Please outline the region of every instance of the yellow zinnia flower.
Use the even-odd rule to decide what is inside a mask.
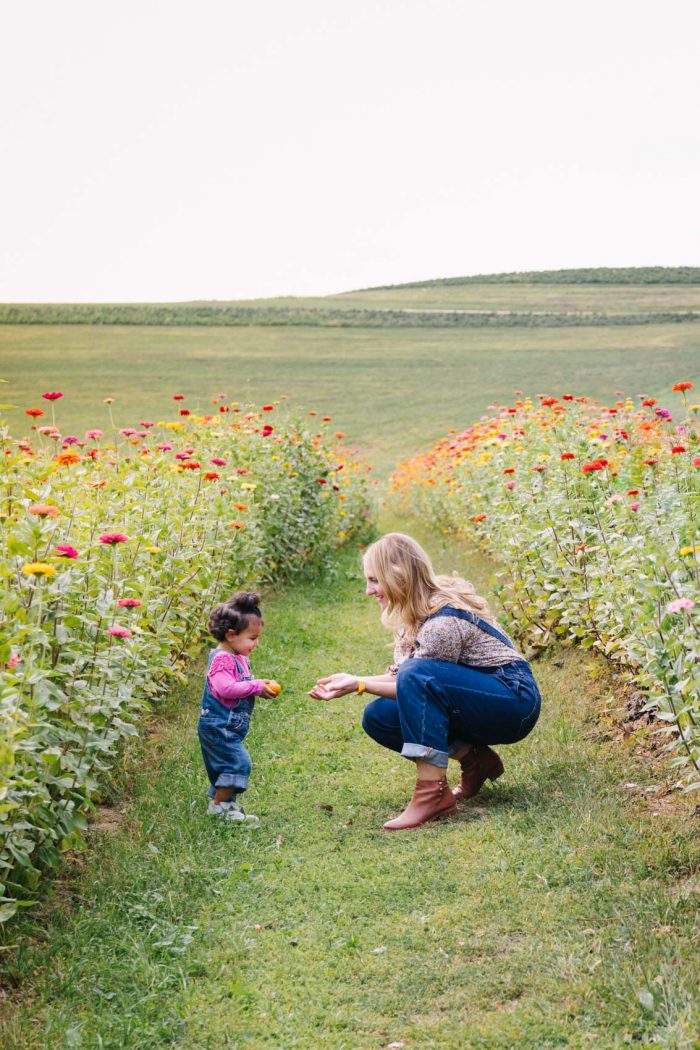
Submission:
[[[56,570],[54,565],[42,562],[32,562],[30,563],[26,563],[22,568],[23,572],[28,575],[37,575],[50,576],[54,574]]]

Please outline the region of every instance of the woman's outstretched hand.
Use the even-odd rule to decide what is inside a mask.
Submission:
[[[352,692],[356,691],[359,681],[357,677],[346,673],[336,673],[329,676],[318,679],[313,688],[307,694],[313,698],[326,701],[345,695]]]

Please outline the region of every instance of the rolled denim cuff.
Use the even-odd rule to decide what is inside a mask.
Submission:
[[[419,760],[424,761],[441,768],[447,768],[449,758],[448,753],[434,749],[424,745],[406,742],[403,745],[401,752],[402,756],[412,760]]]
[[[225,788],[232,787],[240,791],[245,791],[249,783],[249,778],[245,776],[226,773],[222,773],[217,778],[215,788]]]

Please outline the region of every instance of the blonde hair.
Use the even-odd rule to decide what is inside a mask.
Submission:
[[[493,622],[493,616],[486,601],[477,594],[472,584],[457,575],[436,575],[429,557],[420,545],[408,535],[396,532],[386,534],[370,546],[364,554],[363,563],[366,571],[376,578],[388,601],[381,617],[383,624],[412,642],[422,621],[431,614],[448,605],[483,616]]]

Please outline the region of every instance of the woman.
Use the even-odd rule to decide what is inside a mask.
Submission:
[[[378,696],[364,708],[363,728],[373,739],[416,763],[417,779],[411,802],[399,816],[383,825],[389,831],[414,828],[453,811],[459,799],[472,798],[487,779],[495,780],[505,771],[499,755],[488,745],[514,743],[532,731],[540,712],[540,695],[528,663],[518,654],[510,640],[497,625],[484,599],[478,596],[471,584],[457,576],[436,576],[426,552],[410,537],[401,533],[388,533],[369,547],[363,559],[368,595],[376,598],[382,608],[382,622],[395,633],[395,663],[385,674],[365,676],[338,673],[319,679],[309,695],[325,701],[353,692]],[[461,763],[461,783],[451,792],[445,774],[450,757]]]

